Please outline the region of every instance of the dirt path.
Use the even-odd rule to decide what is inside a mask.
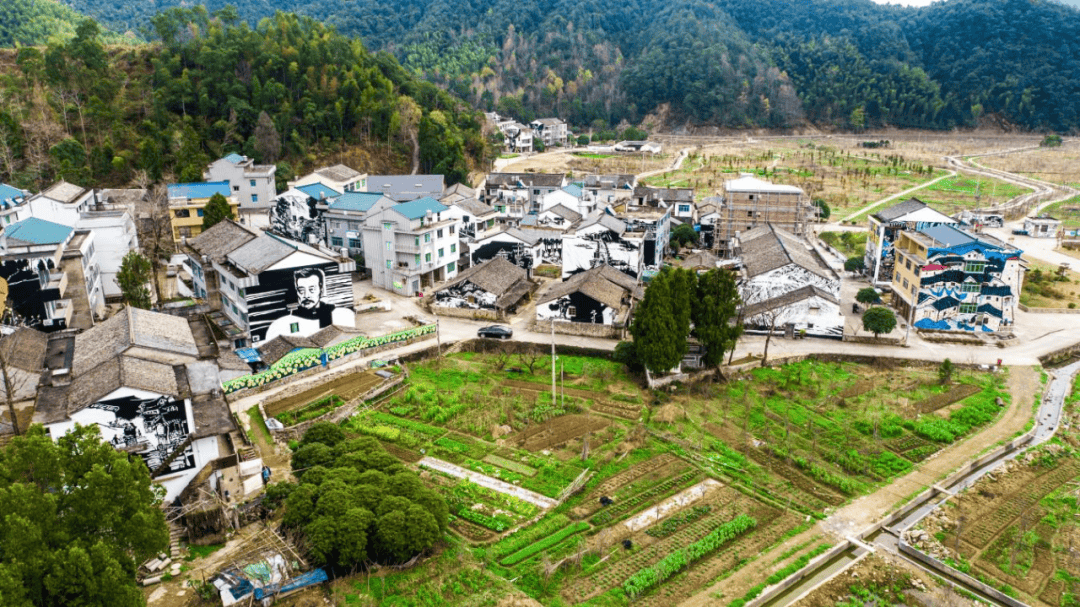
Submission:
[[[703,607],[716,604],[712,594],[722,591],[726,601],[735,600],[795,557],[773,564],[769,554],[782,554],[823,534],[830,536],[836,541],[859,532],[895,508],[898,502],[916,494],[963,465],[999,441],[1011,438],[1026,425],[1033,415],[1034,396],[1040,389],[1040,375],[1037,369],[1027,366],[1010,367],[1007,384],[1012,400],[1008,410],[992,425],[958,443],[944,449],[921,464],[913,471],[868,495],[860,498],[840,509],[810,529],[793,537],[743,568],[727,579],[706,589],[680,604],[681,607]]]

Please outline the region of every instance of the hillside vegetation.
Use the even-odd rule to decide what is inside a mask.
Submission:
[[[447,175],[448,184],[462,180],[484,157],[486,145],[480,134],[479,113],[441,89],[410,74],[387,54],[370,54],[360,41],[343,36],[309,18],[280,13],[251,29],[227,11],[212,19],[202,8],[172,10],[155,17],[154,31],[161,42],[134,47],[105,49],[96,23],[86,19],[68,43],[56,41],[43,48],[23,47],[0,63],[0,93],[7,102],[0,112],[0,179],[32,190],[59,178],[91,186],[167,179],[198,181],[208,161],[235,150],[264,163],[279,163],[278,179],[288,178],[292,166],[309,166],[318,160],[359,145],[381,157],[381,164],[407,173],[414,146],[419,148],[419,170]]]
[[[371,48],[388,50],[412,70],[485,109],[497,109],[520,118],[557,114],[580,126],[612,125],[626,119],[637,123],[661,104],[671,104],[675,117],[696,123],[735,127],[786,127],[806,123],[849,129],[889,126],[942,129],[977,124],[982,117],[1028,129],[1074,130],[1080,120],[1080,61],[1073,50],[1080,41],[1080,14],[1070,5],[1034,0],[947,0],[922,9],[873,4],[870,0],[716,0],[627,0],[611,3],[594,0],[416,0],[333,2],[327,0],[237,1],[236,17],[252,24],[280,9],[313,17],[365,41]],[[180,0],[136,4],[115,0],[68,0],[71,5],[120,31],[148,25],[155,8],[180,4]],[[211,11],[223,8],[224,1],[206,2]]]

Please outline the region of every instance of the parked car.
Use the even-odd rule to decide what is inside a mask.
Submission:
[[[510,339],[513,333],[510,327],[499,325],[493,325],[478,329],[478,337],[485,338],[506,339]]]
[[[1012,232],[1013,235],[1017,235],[1028,236],[1030,235],[1028,231],[1027,230],[1019,229],[1013,229]]]

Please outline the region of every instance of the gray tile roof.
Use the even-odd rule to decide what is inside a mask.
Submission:
[[[582,218],[581,214],[561,204],[560,204],[546,210],[545,212],[550,212],[572,223],[578,221]]]
[[[605,212],[598,212],[582,220],[577,227],[578,232],[579,230],[599,224],[608,229],[622,235],[626,230],[626,225],[624,221]]]
[[[904,201],[872,214],[875,218],[882,222],[889,222],[908,214],[926,208],[928,205],[916,198],[912,197]]]
[[[262,234],[242,245],[226,255],[226,259],[234,265],[252,275],[256,275],[289,256],[297,250],[296,246],[289,244],[285,241],[267,234]]]
[[[786,306],[815,296],[820,297],[835,304],[839,305],[839,301],[831,294],[815,286],[809,285],[783,294],[745,307],[742,314],[746,318],[750,318],[768,311]]]
[[[338,182],[344,182],[353,179],[363,174],[343,164],[339,164],[328,167],[318,168],[313,172],[328,179]]]
[[[747,231],[741,235],[740,242],[742,251],[741,255],[748,279],[790,264],[795,264],[822,277],[830,279],[836,278],[835,274],[816,254],[809,250],[807,244],[793,235],[768,223],[768,225]]]
[[[199,255],[205,255],[214,261],[220,263],[225,259],[226,255],[259,236],[257,232],[230,219],[226,219],[186,241],[188,246]]]
[[[73,203],[81,197],[88,191],[87,189],[64,181],[60,181],[41,193],[43,196],[65,203]]]
[[[617,309],[623,307],[623,301],[629,294],[640,300],[644,293],[643,288],[639,286],[634,278],[607,265],[601,265],[572,276],[561,283],[557,283],[538,299],[538,304],[546,303],[575,292],[579,292],[609,307]]]
[[[475,198],[464,198],[448,203],[452,206],[458,207],[466,211],[477,218],[496,213],[495,209],[491,206],[484,203]]]
[[[549,187],[562,188],[565,182],[565,177],[562,173],[557,174],[539,173],[490,173],[487,177],[487,187],[500,186],[519,187],[519,183],[523,184],[527,187]]]
[[[97,368],[115,359],[130,348],[141,347],[183,357],[197,358],[199,353],[188,322],[185,318],[135,308],[128,306],[111,318],[76,336],[73,363],[73,374],[77,376]]]
[[[368,185],[367,190],[371,192],[379,192],[399,202],[409,201],[424,197],[438,198],[443,196],[444,190],[444,175],[370,175],[367,180]]]
[[[39,373],[44,370],[48,338],[48,334],[30,328],[20,327],[10,334],[3,337],[0,341],[0,351],[9,365],[18,369],[33,373]]]
[[[462,272],[454,279],[438,290],[448,289],[469,281],[486,292],[496,295],[497,300],[496,307],[503,308],[515,305],[517,301],[502,301],[503,297],[513,292],[521,291],[519,283],[523,281],[528,283],[526,270],[510,262],[502,257],[496,257],[486,262],[467,269]],[[518,295],[518,301],[523,293],[528,291],[530,285],[526,284],[523,292]]]

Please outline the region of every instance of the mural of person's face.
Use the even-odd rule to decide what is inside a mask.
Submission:
[[[315,308],[321,299],[321,288],[318,276],[308,276],[296,280],[296,289],[299,301],[299,305],[304,308]]]

